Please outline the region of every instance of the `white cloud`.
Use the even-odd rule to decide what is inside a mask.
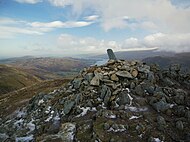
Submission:
[[[102,27],[106,32],[114,28],[121,28],[119,29],[128,28],[136,29],[141,28],[146,30],[150,30],[157,31],[167,33],[186,33],[190,32],[190,25],[189,27],[190,19],[190,6],[189,8],[190,3],[189,1],[169,0],[141,0],[139,3],[139,0],[95,0],[97,1],[91,0],[48,0],[51,5],[59,7],[65,7],[70,5],[72,9],[71,15],[73,16],[80,17],[87,10],[92,9],[95,13],[99,15],[100,19],[100,23]],[[18,2],[25,3],[29,3],[33,4],[44,0],[16,0]],[[97,19],[96,15],[87,17],[86,16],[86,20],[93,21]],[[137,21],[131,24],[130,19],[134,19]],[[121,18],[126,16],[128,20],[125,18]]]
[[[57,28],[71,28],[82,27],[87,26],[93,23],[93,21],[87,21],[89,22],[83,21],[68,21],[64,22],[60,21],[46,22],[47,23],[39,22],[30,22],[19,20],[17,20],[9,18],[1,18],[0,16],[0,38],[11,38],[18,34],[38,35],[41,35],[45,33],[49,32]]]
[[[154,34],[148,35],[142,39],[138,39],[133,37],[129,38],[124,41],[120,42],[120,43],[115,41],[109,40],[111,41],[100,40],[90,37],[82,38],[66,34],[61,34],[58,39],[58,46],[61,51],[67,54],[79,54],[77,53],[83,54],[92,53],[96,54],[105,53],[106,49],[109,48],[113,49],[115,51],[126,51],[147,50],[151,50],[156,49],[162,51],[182,52],[186,51],[184,52],[190,51],[190,43],[189,38],[190,40],[190,34],[171,34],[158,33]]]
[[[35,4],[43,1],[41,0],[14,0],[17,2],[22,3]]]
[[[185,34],[173,34],[155,33],[157,34],[152,34],[145,37],[143,39],[131,38],[125,40],[122,45],[122,49],[136,49],[134,48],[144,49],[157,48],[158,50],[165,51],[182,52],[189,52],[190,50],[190,35],[189,33]]]
[[[90,16],[84,17],[85,20],[90,21],[95,21],[100,17],[97,15],[92,15]]]
[[[66,34],[61,34],[58,39],[58,46],[60,50],[64,51],[64,53],[69,54],[81,54],[94,53],[92,54],[104,53],[107,48],[111,48],[115,51],[119,51],[120,50],[120,46],[116,41],[112,41],[98,40],[94,38],[90,37],[88,37],[82,38]]]
[[[152,28],[154,31],[157,27],[157,31],[164,32],[181,32],[185,33],[190,32],[190,25],[189,27],[190,19],[190,8],[179,8],[172,4],[170,0],[141,0],[139,3],[139,0],[98,0],[94,1],[84,0],[76,0],[78,1],[70,0],[50,0],[51,3],[56,6],[61,6],[63,7],[67,5],[72,5],[73,10],[76,14],[80,14],[86,10],[90,8],[99,13],[99,14],[101,18],[101,24],[103,28],[107,31],[112,29],[113,28],[124,28],[128,27],[131,23],[120,17],[129,17],[132,19],[136,19],[140,23],[136,23],[141,25],[137,26],[138,27],[142,26],[147,29]]]
[[[32,27],[36,27],[51,28],[67,28],[82,27],[87,26],[91,24],[92,24],[92,22],[80,21],[69,21],[65,22],[59,21],[52,21],[54,22],[49,22],[45,23],[41,22],[32,22],[31,25]]]
[[[70,5],[74,2],[71,0],[47,0],[53,5],[59,7],[64,7],[68,5]]]

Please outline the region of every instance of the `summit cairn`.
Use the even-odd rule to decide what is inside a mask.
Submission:
[[[116,58],[109,49],[108,51],[110,59],[105,65],[88,67],[83,69],[69,84],[49,93],[42,93],[32,98],[27,106],[22,108],[12,116],[7,118],[3,118],[0,122],[0,141],[33,141],[44,142],[48,141],[69,142],[128,142],[168,142],[177,141],[190,142],[190,96],[188,87],[190,86],[190,75],[180,73],[180,69],[173,66],[169,69],[164,71],[155,65],[149,66],[140,61],[112,60]]]

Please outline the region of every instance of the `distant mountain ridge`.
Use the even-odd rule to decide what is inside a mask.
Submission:
[[[190,72],[190,52],[186,52],[184,53],[178,53],[173,56],[160,56],[150,57],[143,59],[143,62],[145,62],[149,64],[158,64],[161,68],[168,69],[171,64],[179,64],[181,65],[183,70],[189,70]]]
[[[39,77],[40,78],[44,80],[49,79],[55,79],[60,78],[64,76],[67,76],[67,73],[70,73],[72,76],[72,73],[76,74],[77,73],[83,68],[92,64],[94,64],[94,62],[93,60],[69,58],[61,58],[45,57],[41,57],[23,56],[25,57],[13,58],[12,58],[1,60],[0,61],[1,64],[6,64],[20,68],[29,73]]]
[[[157,56],[172,56],[176,54],[173,52],[158,51],[154,49],[155,50],[150,50],[134,51],[126,51],[114,52],[116,56],[118,59],[129,60],[133,60],[133,59],[137,60],[141,60],[145,58]],[[108,58],[107,54],[101,54],[103,55],[92,56],[92,58],[100,59],[104,59]]]

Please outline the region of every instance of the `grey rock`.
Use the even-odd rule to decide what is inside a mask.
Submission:
[[[139,72],[148,73],[150,72],[150,66],[146,65],[145,65],[138,67],[138,70]]]
[[[158,129],[160,130],[164,130],[165,126],[166,128],[166,123],[165,119],[161,116],[159,116],[157,117]]]
[[[170,105],[164,101],[162,100],[160,100],[160,101],[153,104],[153,107],[158,111],[156,112],[161,112],[159,111],[163,112],[170,108]]]
[[[104,130],[108,130],[110,128],[110,124],[108,123],[104,123]]]
[[[136,86],[134,82],[131,82],[130,87],[130,89],[136,88],[134,87]]]
[[[130,105],[131,101],[131,100],[128,94],[128,91],[123,91],[119,94],[118,98],[119,97],[118,103],[121,107],[121,105],[126,105],[126,104]]]
[[[84,79],[88,81],[89,83],[91,81],[94,75],[93,73],[87,73],[84,77]]]
[[[148,73],[148,81],[152,83],[156,82],[155,81],[155,77],[153,72],[151,71],[149,72]]]
[[[149,94],[153,94],[154,93],[155,87],[154,86],[150,86],[146,89]]]
[[[107,53],[110,60],[117,60],[114,53],[113,53],[112,49],[107,49]]]
[[[102,80],[103,76],[101,73],[95,73],[95,75],[90,82],[90,85],[97,86],[101,85],[100,84],[100,80]]]
[[[98,77],[96,76],[94,77],[93,78],[90,83],[90,85],[97,86],[101,85],[100,84],[100,81]]]
[[[75,102],[73,101],[69,101],[71,100],[65,102],[63,110],[64,110],[64,114],[66,114],[67,115],[71,110],[74,106]]]
[[[182,106],[185,102],[185,100],[186,92],[181,89],[177,89],[179,90],[175,90],[175,92],[176,96],[174,97],[175,101],[178,105],[182,104]]]
[[[116,72],[116,75],[121,77],[128,78],[132,79],[134,77],[127,71],[120,71]]]
[[[135,69],[134,68],[131,72],[131,74],[134,78],[137,77],[138,73],[139,72]]]
[[[8,135],[4,133],[0,133],[0,141],[4,142],[10,137]]]
[[[119,78],[115,75],[117,74],[112,74],[111,76],[111,80],[114,81],[119,81]]]
[[[59,129],[61,125],[60,119],[54,119],[52,125],[51,123],[49,130],[48,128],[48,133],[54,134],[59,132]]]
[[[84,78],[75,78],[72,83],[73,83],[73,85],[75,89],[79,89],[80,86],[83,79]]]
[[[104,98],[104,104],[107,106],[111,96],[111,92],[110,88],[108,88],[106,94]]]
[[[185,114],[185,107],[181,105],[178,105],[177,108],[174,109],[176,115],[183,117]]]
[[[181,66],[179,65],[181,64],[173,64],[171,65],[170,66],[170,71],[180,71]]]
[[[137,85],[135,88],[135,93],[140,96],[142,96],[144,93],[144,91],[142,87],[140,86],[142,85]]]
[[[176,128],[179,130],[183,130],[184,128],[183,122],[181,121],[177,121],[176,124]]]
[[[167,77],[163,79],[164,83],[170,87],[175,85],[175,83],[169,78]]]
[[[183,104],[184,104],[185,100],[185,96],[183,95],[178,95],[174,97],[175,101],[178,105]]]
[[[190,113],[189,109],[186,113],[186,117],[190,123]]]
[[[137,132],[140,134],[145,130],[145,126],[143,124],[139,123],[136,127]]]
[[[113,129],[115,130],[119,129],[119,127],[115,122],[112,126]]]
[[[79,103],[81,98],[81,94],[77,94],[75,100],[76,105]]]

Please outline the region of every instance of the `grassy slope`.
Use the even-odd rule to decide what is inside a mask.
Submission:
[[[16,110],[22,106],[28,103],[29,100],[34,96],[41,92],[47,92],[52,91],[57,88],[64,85],[70,81],[72,79],[60,79],[58,80],[53,80],[43,81],[39,83],[37,83],[31,86],[23,88],[19,90],[14,91],[0,96],[0,118],[3,118],[11,114]]]
[[[0,94],[4,94],[12,91],[15,90],[25,87],[30,85],[41,81],[40,79],[32,75],[31,75],[28,73],[14,67],[5,65],[0,65]]]

